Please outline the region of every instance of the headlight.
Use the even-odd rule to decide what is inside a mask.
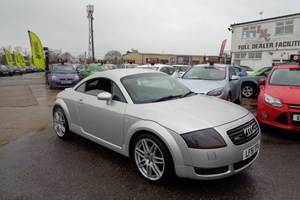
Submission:
[[[223,88],[217,88],[219,89],[215,89],[213,90],[208,92],[207,95],[210,96],[220,96],[223,92]]]
[[[74,79],[77,80],[79,80],[79,77],[76,75]]]
[[[52,76],[51,79],[53,80],[57,80],[57,77],[56,76]]]
[[[273,97],[267,94],[264,94],[264,101],[269,104],[276,107],[282,107],[282,103],[280,99]]]
[[[227,145],[224,140],[218,132],[212,128],[208,129],[193,132],[184,134],[181,135],[185,141],[189,148],[202,149],[208,149],[217,148],[226,147]]]

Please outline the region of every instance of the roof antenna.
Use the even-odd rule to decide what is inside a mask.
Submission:
[[[263,15],[263,11],[260,11],[259,14],[262,20]]]

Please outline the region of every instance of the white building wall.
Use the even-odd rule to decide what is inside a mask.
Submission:
[[[291,54],[300,54],[300,13],[297,14],[261,20],[245,23],[235,24],[231,25],[232,29],[232,42],[231,46],[232,58],[232,63],[242,65],[246,65],[251,67],[255,70],[259,69],[266,66],[271,66],[275,64],[284,62],[289,59]],[[276,24],[278,22],[284,22],[293,20],[293,33],[278,35],[275,34]],[[243,27],[252,27],[254,26],[256,27],[256,36],[252,38],[243,38]],[[249,58],[249,53],[253,52],[260,52],[262,56],[259,58]],[[247,57],[241,58],[236,58],[236,54],[240,54],[241,53],[245,53]]]

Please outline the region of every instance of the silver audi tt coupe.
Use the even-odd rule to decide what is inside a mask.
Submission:
[[[54,129],[59,138],[66,139],[77,134],[133,159],[140,174],[148,181],[154,183],[162,183],[174,176],[202,180],[217,179],[233,175],[247,168],[257,157],[259,152],[261,132],[257,121],[249,111],[235,104],[213,97],[195,94],[180,82],[164,73],[143,69],[118,69],[99,72],[82,80],[73,88],[66,89],[57,95],[53,109]]]

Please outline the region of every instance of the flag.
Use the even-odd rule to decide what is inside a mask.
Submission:
[[[19,55],[19,56],[22,66],[26,66],[26,63],[24,57],[20,52]]]
[[[10,66],[14,66],[14,63],[13,58],[11,52],[6,49],[4,49],[4,50],[6,57],[7,64]]]
[[[22,62],[20,56],[20,54],[18,52],[14,51],[13,54],[14,52],[15,62],[17,66],[22,66]]]
[[[40,40],[36,34],[30,31],[28,31],[29,35],[30,42],[32,55],[33,57],[33,64],[44,70],[45,70],[45,58],[43,50],[43,48],[42,44]]]
[[[219,56],[222,56],[223,53],[226,45],[227,39],[223,40],[223,41],[221,45]]]

